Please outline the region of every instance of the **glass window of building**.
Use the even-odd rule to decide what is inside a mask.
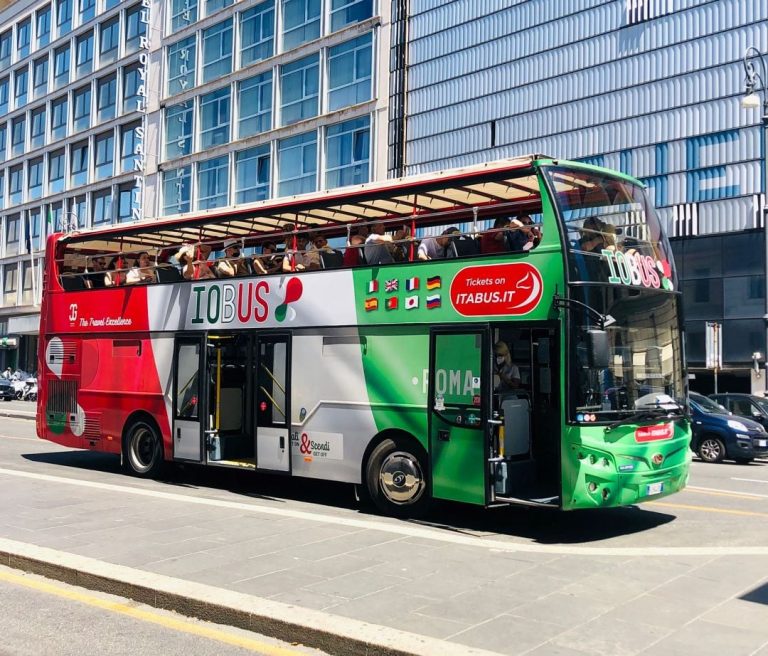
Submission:
[[[182,92],[195,86],[196,36],[192,36],[175,43],[168,47],[167,54],[168,80],[168,94],[171,95]]]
[[[23,202],[24,174],[24,166],[20,164],[10,168],[9,173],[9,197],[10,205],[17,205]]]
[[[278,141],[278,196],[286,196],[311,192],[317,189],[317,134],[313,131]]]
[[[126,11],[126,53],[134,52],[139,49],[142,37],[146,37],[146,33],[147,24],[142,21],[142,5],[136,5]]]
[[[28,212],[29,220],[28,224],[29,228],[29,234],[32,250],[36,250],[42,248],[42,244],[40,239],[42,226],[42,215],[40,207],[30,208]]]
[[[321,0],[282,0],[283,30],[283,51],[291,49],[305,42],[318,38],[320,33]]]
[[[11,136],[12,140],[11,148],[11,152],[13,156],[24,154],[26,142],[26,115],[22,114],[12,120],[12,132]]]
[[[134,213],[134,208],[138,208],[139,204],[137,186],[130,184],[123,184],[118,187],[118,215],[117,219],[119,223],[130,221],[135,218]]]
[[[56,0],[55,9],[56,7],[56,16],[57,36],[60,37],[70,33],[72,26],[72,0]]]
[[[200,150],[227,143],[230,139],[230,88],[226,87],[205,95],[200,98]]]
[[[331,0],[331,11],[330,15],[331,31],[336,31],[349,24],[362,21],[372,16],[373,8],[373,0]]]
[[[281,111],[281,125],[288,125],[318,115],[319,69],[319,54],[315,54],[285,65],[281,67],[280,76]]]
[[[76,132],[87,130],[91,124],[91,84],[76,90],[73,93],[73,127]]]
[[[3,122],[0,126],[0,162],[4,162],[7,158],[7,124]]]
[[[118,56],[118,51],[120,31],[120,25],[119,16],[100,24],[99,66],[115,62]]]
[[[53,202],[48,205],[48,212],[50,217],[51,225],[53,226],[53,230],[58,230],[62,229],[63,223],[63,211],[62,202]]]
[[[67,136],[67,123],[68,103],[67,96],[63,96],[51,102],[51,137],[52,141],[60,140]]]
[[[180,104],[167,107],[165,117],[165,159],[171,159],[190,154],[192,150],[194,107],[194,102],[190,100]]]
[[[100,225],[108,224],[112,223],[112,197],[111,188],[92,193],[92,224],[94,227]]]
[[[22,59],[30,54],[31,28],[31,19],[27,18],[17,24],[16,32],[17,40],[17,50],[16,57],[17,61]]]
[[[90,73],[93,69],[93,48],[94,38],[93,31],[89,31],[79,36],[76,42],[76,70],[79,78]]]
[[[170,5],[171,23],[171,33],[175,32],[197,21],[197,0],[168,0]]]
[[[69,84],[70,78],[70,62],[71,58],[70,51],[70,47],[68,44],[55,50],[54,55],[54,88],[60,88]]]
[[[48,5],[36,11],[36,36],[37,48],[41,48],[45,46],[50,42],[51,24],[51,7]]]
[[[239,113],[238,136],[242,138],[260,133],[271,129],[272,105],[272,70],[253,77],[246,79],[239,83]]]
[[[0,116],[8,113],[9,105],[8,107],[9,95],[9,81],[7,77],[0,80]]]
[[[77,187],[87,184],[88,180],[88,142],[84,141],[71,146],[70,179],[70,187]]]
[[[48,192],[52,194],[64,191],[65,163],[65,151],[62,149],[48,154]]]
[[[274,25],[275,21],[274,0],[268,0],[240,14],[240,67],[268,58],[274,54]]]
[[[17,69],[14,73],[14,102],[17,109],[24,106],[27,102],[28,82],[28,66],[24,66],[23,68]]]
[[[94,167],[95,175],[95,180],[104,179],[114,175],[114,133],[111,131],[97,136],[95,140]]]
[[[6,217],[5,226],[6,248],[6,256],[18,254],[19,252],[20,230],[20,216],[17,214]]]
[[[235,156],[235,203],[239,204],[262,200],[269,198],[270,184],[270,148],[269,143],[256,147],[237,152]]]
[[[113,119],[116,114],[116,99],[117,79],[115,74],[99,79],[97,85],[98,90],[97,95],[97,118],[99,122],[103,122]]]
[[[33,67],[33,94],[34,98],[40,98],[46,95],[48,91],[49,59],[47,55],[46,56],[35,61]]]
[[[209,16],[217,11],[229,6],[233,3],[233,0],[205,0],[205,12],[206,16]]]
[[[5,209],[5,198],[6,194],[5,183],[5,171],[0,170],[0,209]]]
[[[143,105],[143,97],[139,95],[141,84],[140,67],[139,63],[135,63],[123,69],[123,84],[122,91],[123,95],[122,112],[125,114],[135,111],[142,111]]]
[[[203,83],[216,79],[231,72],[232,68],[232,20],[226,20],[203,31]]]
[[[3,284],[3,303],[5,307],[17,305],[17,289],[18,263],[14,263],[12,264],[7,264],[3,266],[4,281]]]
[[[118,6],[119,5],[121,0],[105,0],[105,11],[109,11],[108,10]]]
[[[187,166],[176,169],[169,170],[163,172],[163,215],[170,215],[189,212],[191,208],[191,166]]]
[[[134,170],[135,161],[141,157],[138,146],[143,143],[139,136],[139,131],[141,128],[141,123],[137,122],[121,126],[120,172],[129,172]]]
[[[8,30],[0,35],[0,69],[5,70],[11,64],[12,44],[12,31]]]
[[[197,188],[198,190],[197,209],[202,210],[226,206],[228,197],[228,183],[229,161],[228,156],[222,156],[198,162]]]
[[[35,302],[34,295],[34,290],[35,282],[32,280],[39,270],[39,264],[34,265],[26,258],[22,263],[22,288],[21,305],[31,305]]]
[[[372,33],[362,36],[329,49],[328,58],[328,82],[329,86],[328,107],[330,111],[363,102],[371,99],[372,67]]]
[[[326,188],[332,188],[369,182],[370,141],[370,118],[366,116],[327,127],[326,133]]]
[[[85,194],[71,199],[70,204],[70,214],[66,217],[70,222],[71,228],[82,228],[87,225],[88,215],[88,209]]]
[[[43,194],[43,184],[44,162],[43,157],[33,159],[28,162],[28,200],[35,200],[41,198]]]
[[[44,105],[33,110],[32,111],[30,117],[30,148],[35,149],[45,146],[46,117],[46,107]]]
[[[96,0],[79,0],[79,9],[80,23],[81,25],[87,22],[95,17]]]

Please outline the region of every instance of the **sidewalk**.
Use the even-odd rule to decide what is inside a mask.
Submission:
[[[34,420],[36,415],[37,402],[21,401],[13,400],[15,401],[0,401],[0,416],[29,419]]]
[[[496,653],[564,656],[638,654],[765,654],[768,650],[768,626],[764,620],[768,594],[768,547],[637,547],[631,534],[616,547],[549,545],[510,536],[485,537],[460,527],[448,530],[354,513],[347,509],[194,486],[194,476],[163,483],[126,478],[110,471],[69,467],[39,456],[36,471],[0,469],[0,553],[4,564],[209,620],[247,628],[287,640],[293,640],[337,654],[409,654],[443,656]]]

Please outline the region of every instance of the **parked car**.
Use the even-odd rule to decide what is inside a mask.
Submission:
[[[727,458],[743,463],[751,462],[755,457],[768,457],[768,434],[762,424],[747,418],[733,415],[724,407],[713,400],[697,393],[691,392],[689,396],[693,426],[692,449],[703,461],[715,463]]]
[[[711,394],[709,397],[724,407],[735,415],[749,418],[760,423],[768,430],[768,399],[748,394],[740,393]]]
[[[0,377],[0,398],[6,401],[12,401],[15,397],[15,391],[12,385],[10,380]]]

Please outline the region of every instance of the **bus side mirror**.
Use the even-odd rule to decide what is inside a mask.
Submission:
[[[603,369],[610,367],[610,348],[607,331],[594,329],[587,331],[587,347],[588,363],[590,368]]]

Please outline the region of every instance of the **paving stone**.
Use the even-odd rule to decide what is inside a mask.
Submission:
[[[750,656],[766,645],[766,633],[724,626],[698,620],[688,624],[664,638],[654,645],[640,652],[644,656]]]
[[[559,634],[563,630],[560,626],[552,623],[518,618],[510,615],[502,615],[493,619],[467,629],[461,632],[450,635],[447,639],[460,644],[516,656],[541,646],[551,637]]]
[[[662,627],[642,624],[636,621],[631,622],[605,617],[601,617],[578,626],[554,638],[552,642],[556,644],[588,653],[594,656],[630,656],[651,645],[670,634],[670,630]],[[663,650],[657,654],[665,654]]]

